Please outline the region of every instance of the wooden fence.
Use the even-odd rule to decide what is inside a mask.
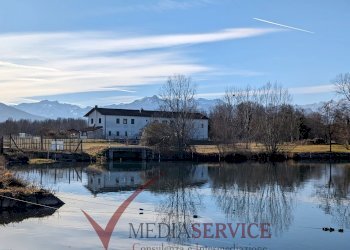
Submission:
[[[29,136],[23,137],[10,135],[8,136],[4,136],[2,142],[4,148],[14,149],[22,151],[28,150],[47,151],[58,151],[79,152],[83,152],[83,140],[75,138],[61,139],[47,138],[40,136]]]

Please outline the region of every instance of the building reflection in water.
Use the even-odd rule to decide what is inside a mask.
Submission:
[[[157,196],[157,201],[154,205],[158,215],[158,222],[171,223],[185,223],[189,225],[194,221],[193,215],[203,214],[205,209],[202,203],[201,190],[205,189],[212,200],[204,206],[214,206],[223,213],[227,221],[271,223],[275,235],[285,232],[289,229],[294,219],[294,207],[298,205],[297,194],[307,195],[326,214],[331,215],[333,220],[339,227],[350,228],[350,165],[345,164],[313,163],[295,163],[291,162],[275,164],[249,163],[220,165],[216,164],[164,163],[142,162],[138,163],[112,163],[106,166],[89,166],[76,164],[52,167],[16,167],[11,169],[20,177],[56,191],[68,184],[82,183],[94,195],[105,192],[116,192],[126,190],[135,190],[154,176],[159,176],[162,172],[162,177],[147,190]]]

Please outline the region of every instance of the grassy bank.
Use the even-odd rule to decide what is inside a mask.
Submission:
[[[42,190],[32,185],[28,185],[23,181],[15,177],[11,172],[7,170],[2,166],[0,166],[0,194],[6,193],[10,193],[14,195],[23,194],[32,194],[36,192],[40,191]]]
[[[250,152],[261,153],[265,152],[264,146],[260,144],[249,144],[247,148],[246,145],[240,144],[236,144],[234,145],[219,145],[221,146],[213,145],[195,145],[190,148],[195,152],[201,154],[217,154],[220,152],[228,153],[243,152]],[[329,145],[305,145],[287,144],[280,147],[282,152],[287,153],[329,153]],[[350,153],[350,151],[344,145],[334,144],[332,146],[332,152],[337,153]]]
[[[7,212],[8,216],[15,212],[21,212],[28,213],[28,217],[31,214],[27,212],[37,211],[44,209],[45,210],[43,214],[52,214],[53,212],[64,204],[61,200],[56,197],[50,192],[41,188],[27,183],[20,179],[15,177],[10,171],[6,169],[2,166],[0,166],[0,213]]]

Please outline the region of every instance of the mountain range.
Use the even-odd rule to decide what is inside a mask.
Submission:
[[[81,118],[93,107],[81,107],[77,105],[62,103],[55,101],[44,100],[36,103],[23,103],[11,106],[0,103],[0,123],[8,119],[18,120],[23,119],[34,120],[38,120],[62,118]],[[154,95],[155,96],[142,98],[129,103],[125,103],[103,106],[107,108],[136,109],[155,110],[161,105],[162,101],[158,96]],[[216,104],[222,102],[220,99],[213,99],[198,98],[197,103],[198,109],[202,112],[208,113]],[[319,103],[303,105],[295,105],[299,108],[303,108],[307,112],[315,111],[323,104]]]

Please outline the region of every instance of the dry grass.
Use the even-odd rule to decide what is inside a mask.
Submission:
[[[303,145],[288,144],[281,146],[282,151],[292,153],[325,153],[329,152],[329,145]],[[253,152],[264,152],[265,150],[262,144],[258,144],[253,143],[248,146],[248,149],[246,149],[245,145],[240,144],[230,145],[220,145],[220,151],[225,153],[238,152],[236,151],[242,152],[246,151]],[[198,153],[203,154],[215,154],[219,153],[218,145],[196,145],[192,146],[192,150]],[[350,153],[350,150],[346,149],[346,147],[342,145],[334,144],[332,147],[332,152],[341,153]]]
[[[105,149],[109,147],[125,146],[125,144],[118,143],[114,142],[111,143],[107,142],[95,142],[97,143],[91,142],[85,142],[87,143],[83,143],[83,150],[84,152],[89,154],[90,155],[95,156],[97,155]]]
[[[191,150],[200,154],[219,154],[219,148],[221,152],[229,153],[238,152],[264,152],[265,150],[264,145],[255,143],[250,143],[247,149],[246,144],[240,143],[232,145],[221,145],[218,147],[217,145],[195,145],[191,147]],[[290,144],[286,144],[280,147],[283,152],[294,153],[325,153],[329,152],[329,145],[302,145]],[[113,143],[103,142],[88,142],[83,144],[83,151],[93,156],[97,155],[104,150],[109,147],[116,147],[125,146],[127,145],[119,143],[111,142]],[[332,152],[343,153],[350,153],[350,150],[346,149],[346,147],[342,145],[334,144],[332,147]],[[132,145],[129,146],[132,147]]]
[[[13,176],[11,172],[0,166],[0,193],[10,193],[14,195],[23,194],[31,194],[36,192],[40,190],[40,189],[34,186],[29,185],[23,181]]]
[[[294,147],[290,152],[295,153],[324,153],[329,152],[329,145],[298,145]],[[334,144],[333,146],[332,144],[332,152],[341,153],[349,153],[350,151],[343,145]]]

